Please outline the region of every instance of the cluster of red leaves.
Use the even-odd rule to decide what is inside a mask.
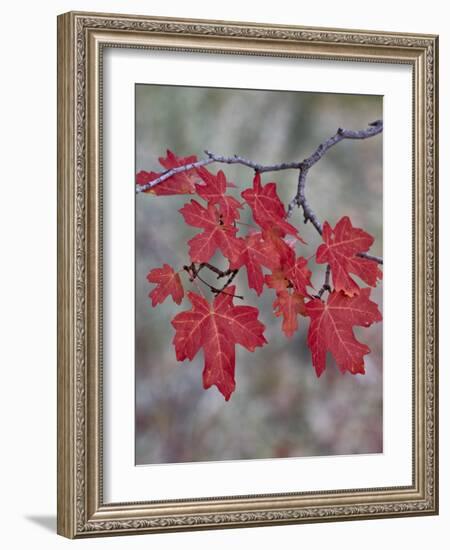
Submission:
[[[377,263],[358,255],[369,250],[374,238],[361,229],[353,227],[348,217],[341,218],[333,229],[326,221],[323,227],[323,242],[316,251],[316,262],[330,266],[333,288],[325,301],[315,294],[307,258],[296,254],[296,243],[305,244],[297,229],[287,221],[285,208],[278,195],[275,182],[262,184],[260,174],[255,175],[252,186],[241,193],[243,204],[226,192],[235,185],[227,181],[223,171],[214,174],[203,167],[195,167],[173,175],[145,191],[156,195],[197,194],[204,203],[193,199],[180,210],[186,224],[202,230],[188,242],[190,261],[194,264],[208,263],[218,250],[229,261],[229,272],[245,267],[249,287],[260,296],[265,286],[276,291],[273,306],[274,315],[282,318],[282,330],[289,338],[297,331],[300,317],[308,317],[310,322],[307,340],[316,372],[319,377],[325,369],[327,352],[331,352],[341,372],[364,373],[364,357],[371,349],[356,339],[353,330],[354,325],[366,327],[381,320],[381,315],[375,303],[370,300],[370,288],[361,288],[349,274],[355,275],[373,288],[382,275]],[[235,345],[239,344],[251,351],[267,343],[263,335],[265,327],[258,319],[258,308],[233,305],[235,286],[229,286],[222,291],[218,291],[211,303],[195,291],[186,293],[193,307],[176,315],[172,321],[175,332],[174,342],[177,360],[193,359],[202,348],[204,356],[203,384],[205,389],[215,384],[227,401],[235,388]],[[175,303],[180,304],[185,295],[180,276],[168,263],[161,268],[152,269],[148,275],[148,281],[157,285],[150,293],[153,307],[161,303],[170,295]],[[240,236],[237,225],[243,205],[248,206],[258,227]],[[167,157],[158,159],[166,170],[196,162],[196,156],[181,158],[167,150]],[[137,176],[137,185],[146,185],[165,173],[140,172]]]

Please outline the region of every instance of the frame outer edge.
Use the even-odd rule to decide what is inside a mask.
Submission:
[[[439,172],[439,96],[440,92],[439,87],[439,35],[433,36],[433,51],[434,55],[433,76],[433,145],[433,158],[432,158],[434,173],[433,186],[434,208],[432,213],[434,224],[434,232],[433,251],[434,255],[433,268],[434,290],[433,299],[434,321],[432,329],[434,337],[434,344],[433,348],[434,382],[433,390],[434,394],[434,408],[432,412],[434,420],[434,462],[433,466],[434,482],[434,513],[439,516],[439,497],[440,493],[439,466],[439,283]]]
[[[73,263],[74,249],[74,199],[72,195],[75,185],[73,166],[75,145],[74,134],[75,118],[73,109],[74,93],[72,78],[74,63],[73,49],[71,45],[73,38],[73,19],[69,13],[57,17],[57,90],[58,94],[57,117],[58,150],[57,171],[57,224],[58,228],[57,249],[58,253],[57,270],[57,421],[57,533],[68,538],[74,538],[76,533],[75,506],[75,475],[74,406],[76,402],[75,387],[74,340],[73,336],[74,328],[74,267]]]
[[[68,538],[182,530],[245,527],[263,525],[437,514],[438,510],[437,475],[437,363],[438,357],[437,308],[438,286],[437,266],[438,222],[437,216],[438,182],[437,166],[438,68],[438,37],[429,35],[415,35],[339,29],[314,29],[253,23],[221,22],[78,12],[71,12],[58,16],[58,515],[57,532]],[[261,510],[249,507],[248,511],[185,512],[175,505],[173,511],[150,517],[144,502],[130,517],[120,505],[114,514],[107,506],[101,518],[101,501],[101,487],[96,484],[102,468],[96,461],[101,458],[93,447],[98,445],[97,421],[92,416],[92,407],[97,407],[96,388],[91,386],[99,372],[87,363],[95,358],[97,349],[91,340],[96,327],[86,317],[90,311],[89,302],[98,295],[92,292],[92,252],[95,256],[96,229],[91,226],[92,216],[97,207],[91,172],[93,143],[86,97],[92,73],[85,69],[89,62],[88,33],[97,30],[108,30],[118,34],[125,31],[163,36],[188,36],[192,39],[207,37],[248,41],[258,40],[278,43],[289,54],[284,45],[293,42],[331,44],[334,48],[341,42],[354,48],[367,47],[369,59],[376,49],[380,61],[384,50],[395,50],[409,60],[425,54],[426,63],[421,65],[420,114],[424,119],[417,129],[425,142],[420,155],[421,191],[424,198],[420,211],[418,227],[421,234],[423,261],[419,270],[427,294],[426,305],[420,312],[426,330],[420,347],[426,384],[421,387],[422,405],[420,423],[422,457],[419,478],[422,491],[406,500],[342,503],[328,505],[324,502],[306,507]]]

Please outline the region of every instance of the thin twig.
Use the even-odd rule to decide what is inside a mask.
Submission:
[[[325,276],[324,284],[322,286],[317,295],[318,298],[321,298],[325,291],[331,292],[330,280],[331,268],[329,264],[328,264],[326,269]]]
[[[203,267],[207,268],[216,274],[218,279],[221,278],[226,277],[230,275],[235,271],[231,269],[228,269],[224,271],[219,269],[211,264],[204,262],[198,267],[203,268]]]
[[[371,260],[376,262],[380,264],[383,264],[383,259],[379,257],[365,253],[361,252],[363,253],[357,253],[357,256]]]
[[[237,269],[233,269],[235,270],[231,270],[231,273],[229,278],[220,290],[222,291],[230,285],[236,276],[239,270]]]
[[[228,295],[233,297],[239,299],[243,300],[245,297],[231,293],[225,291],[226,287],[229,286],[236,275],[238,271],[237,269],[233,270],[222,271],[208,263],[202,263],[197,267],[194,262],[188,266],[186,265],[182,268],[189,274],[189,278],[192,283],[196,279],[197,279],[207,286],[211,291],[214,295],[223,294]],[[220,288],[215,287],[202,278],[199,274],[200,270],[206,267],[215,273],[219,273],[218,278],[224,277],[230,274],[230,276],[226,283]]]
[[[322,234],[322,225],[318,219],[315,213],[312,209],[307,201],[305,194],[305,187],[306,181],[307,169],[300,169],[298,179],[297,192],[295,196],[291,201],[288,206],[287,217],[290,217],[292,214],[294,206],[302,207],[304,216],[304,223],[311,222],[321,236]]]

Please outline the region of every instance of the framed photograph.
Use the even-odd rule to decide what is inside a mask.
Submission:
[[[437,211],[438,37],[427,35],[71,12],[58,17],[58,533],[69,538],[434,514],[438,513]]]

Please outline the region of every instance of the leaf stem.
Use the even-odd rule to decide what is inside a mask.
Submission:
[[[325,291],[331,292],[330,280],[331,268],[329,264],[328,264],[326,268],[324,284],[322,286],[317,295],[317,296],[320,300]]]

